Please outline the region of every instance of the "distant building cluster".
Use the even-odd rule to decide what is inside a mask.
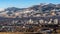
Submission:
[[[13,19],[7,19],[7,18],[4,20],[0,20],[0,31],[3,32],[39,32],[41,30],[39,30],[41,26],[42,28],[42,25],[58,25],[59,24],[59,20],[57,19],[52,19],[52,18],[48,20],[40,19],[37,18],[36,20],[34,19],[22,19],[24,18],[20,19],[21,18]]]

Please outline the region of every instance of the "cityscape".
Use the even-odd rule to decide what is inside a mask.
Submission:
[[[0,0],[0,34],[60,34],[60,1],[59,3],[60,0]]]
[[[42,34],[47,33],[45,34],[50,33],[55,33],[53,32],[57,33],[57,30],[60,30],[60,4],[55,5],[55,4],[50,3],[46,5],[42,3],[40,5],[36,5],[32,7],[26,8],[24,8],[20,9],[22,8],[10,7],[8,8],[0,11],[0,32],[29,32],[42,33],[40,34],[44,33]]]

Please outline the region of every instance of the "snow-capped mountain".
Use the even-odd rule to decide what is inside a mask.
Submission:
[[[27,14],[32,15],[30,14],[41,13],[46,13],[46,12],[50,13],[52,11],[60,12],[60,4],[55,4],[49,3],[51,4],[48,4],[44,5],[46,4],[39,5],[35,5],[31,7],[25,8],[19,8],[13,7],[9,7],[5,9],[2,9],[1,7],[0,12],[0,16],[1,16],[8,17],[6,16],[10,17],[10,16],[14,17],[18,16],[22,16],[23,13],[24,15]]]

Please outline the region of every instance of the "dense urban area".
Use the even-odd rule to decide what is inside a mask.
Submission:
[[[25,8],[19,8],[13,7],[9,7],[0,11],[0,32],[32,32],[45,33],[45,32],[49,33],[53,32],[57,33],[57,30],[60,30],[60,4],[51,4],[53,3],[45,4],[41,3],[40,5],[35,5],[31,7]]]

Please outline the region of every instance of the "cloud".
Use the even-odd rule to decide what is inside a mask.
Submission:
[[[5,9],[4,8],[0,8],[0,11],[4,11]]]

